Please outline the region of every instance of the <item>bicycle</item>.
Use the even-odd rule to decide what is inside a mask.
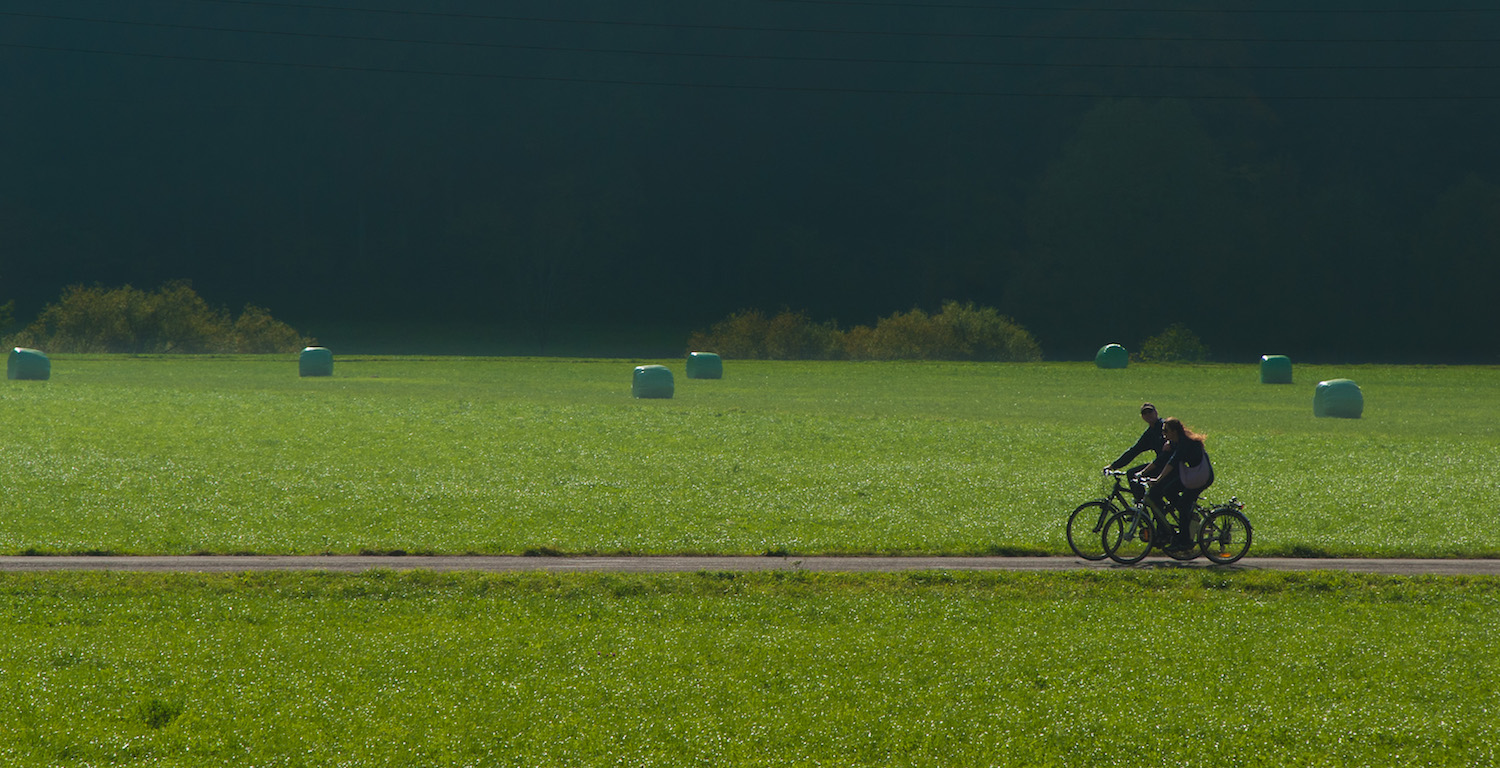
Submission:
[[[1198,535],[1198,543],[1204,554],[1211,562],[1222,565],[1236,562],[1248,552],[1253,538],[1251,522],[1243,512],[1245,504],[1232,496],[1229,501],[1213,508],[1204,520]]]
[[[1101,542],[1108,558],[1120,564],[1135,564],[1145,558],[1153,548],[1159,548],[1170,557],[1180,560],[1194,560],[1200,553],[1216,564],[1230,564],[1242,558],[1249,549],[1253,536],[1250,521],[1243,511],[1245,505],[1233,496],[1229,501],[1206,509],[1200,504],[1195,505],[1196,518],[1192,527],[1189,547],[1174,547],[1175,534],[1180,530],[1180,516],[1146,503],[1137,508],[1118,511],[1106,521],[1101,532]]]
[[[1126,497],[1127,485],[1120,480],[1128,474],[1119,470],[1104,470],[1104,477],[1113,479],[1113,489],[1105,488],[1104,493],[1100,498],[1080,504],[1069,516],[1066,526],[1067,541],[1074,553],[1085,560],[1096,561],[1104,560],[1108,556],[1103,537],[1104,527],[1110,518],[1123,511],[1137,508],[1140,504]]]

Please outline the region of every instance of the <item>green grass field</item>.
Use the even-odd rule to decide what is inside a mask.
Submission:
[[[395,574],[0,574],[0,766],[748,765],[1099,766],[1168,762],[1192,766],[1495,765],[1500,664],[1500,578],[1400,578],[1150,568],[1038,575],[1005,573],[569,575]],[[1256,524],[1255,554],[1500,555],[1493,467],[1500,454],[1500,368],[1298,367],[1295,386],[1260,386],[1254,366],[1143,366],[1104,372],[1087,365],[729,363],[724,381],[678,381],[674,400],[632,400],[629,360],[340,359],[333,379],[298,379],[293,359],[56,357],[49,382],[7,382],[0,390],[5,457],[0,552],[351,552],[1066,553],[1062,522],[1076,503],[1099,493],[1097,470],[1138,435],[1137,403],[1148,398],[1207,434],[1220,479],[1209,499],[1240,495]],[[1312,418],[1312,385],[1340,375],[1362,384],[1367,408],[1359,421]]]
[[[898,575],[728,574],[632,576],[430,574],[0,575],[0,765],[477,766],[631,765],[1194,766],[1495,765],[1500,747],[1496,692],[1500,687],[1500,580],[1139,570],[1052,575],[923,573]]]
[[[1098,469],[1134,441],[1141,427],[1135,407],[1148,399],[1207,435],[1219,480],[1205,498],[1241,497],[1256,527],[1255,554],[1336,554],[1500,556],[1500,482],[1500,369],[1490,367],[1297,366],[1294,385],[1260,385],[1255,364],[1096,369],[1091,364],[810,363],[729,361],[722,381],[687,380],[680,361],[665,361],[678,375],[673,400],[634,400],[629,392],[632,360],[341,358],[331,379],[301,379],[294,358],[138,357],[56,355],[50,382],[7,381],[0,389],[0,429],[5,434],[0,553],[415,552],[450,553],[1067,553],[1063,522],[1073,506],[1100,493]],[[1364,418],[1313,419],[1310,399],[1317,380],[1350,377],[1364,389]]]

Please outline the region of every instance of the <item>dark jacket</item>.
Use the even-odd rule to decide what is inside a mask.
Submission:
[[[1181,471],[1185,462],[1187,466],[1197,466],[1203,459],[1205,448],[1203,443],[1185,438],[1173,447],[1173,451],[1167,462],[1173,466],[1176,471]]]
[[[1204,461],[1206,456],[1206,449],[1203,443],[1186,438],[1173,445],[1173,451],[1167,462],[1174,467],[1175,477],[1180,480],[1185,467],[1196,467]],[[1195,490],[1200,492],[1214,482],[1214,476],[1211,464],[1209,468],[1208,481]]]
[[[1154,452],[1154,458],[1152,464],[1160,465],[1164,457],[1165,447],[1167,442],[1163,430],[1163,419],[1159,418],[1155,423],[1147,427],[1135,444],[1109,465],[1111,469],[1120,469],[1127,465],[1138,455],[1148,450]]]

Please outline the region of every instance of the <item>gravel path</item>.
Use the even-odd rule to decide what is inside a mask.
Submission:
[[[890,572],[920,570],[1018,571],[1104,570],[1123,568],[1108,561],[1090,562],[1073,557],[775,557],[689,556],[629,557],[421,556],[361,555],[301,556],[0,556],[0,572],[101,571],[193,572],[230,572],[287,570],[358,572],[372,569],[505,572],[530,571],[557,572],[664,572],[804,570],[826,572]],[[1500,575],[1500,560],[1247,558],[1231,566],[1215,566],[1202,559],[1188,563],[1153,557],[1128,568],[1174,568],[1291,571],[1329,570],[1383,574]]]

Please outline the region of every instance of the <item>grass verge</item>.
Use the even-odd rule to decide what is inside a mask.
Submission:
[[[225,575],[80,574],[0,576],[0,616],[9,630],[0,639],[0,764],[11,765],[944,765],[1138,765],[1142,759],[1186,765],[1489,765],[1500,750],[1494,695],[1500,682],[1500,579],[1405,578],[1323,573],[1156,572],[1037,574],[914,573],[896,574],[487,575],[379,572],[360,575],[270,573]]]

